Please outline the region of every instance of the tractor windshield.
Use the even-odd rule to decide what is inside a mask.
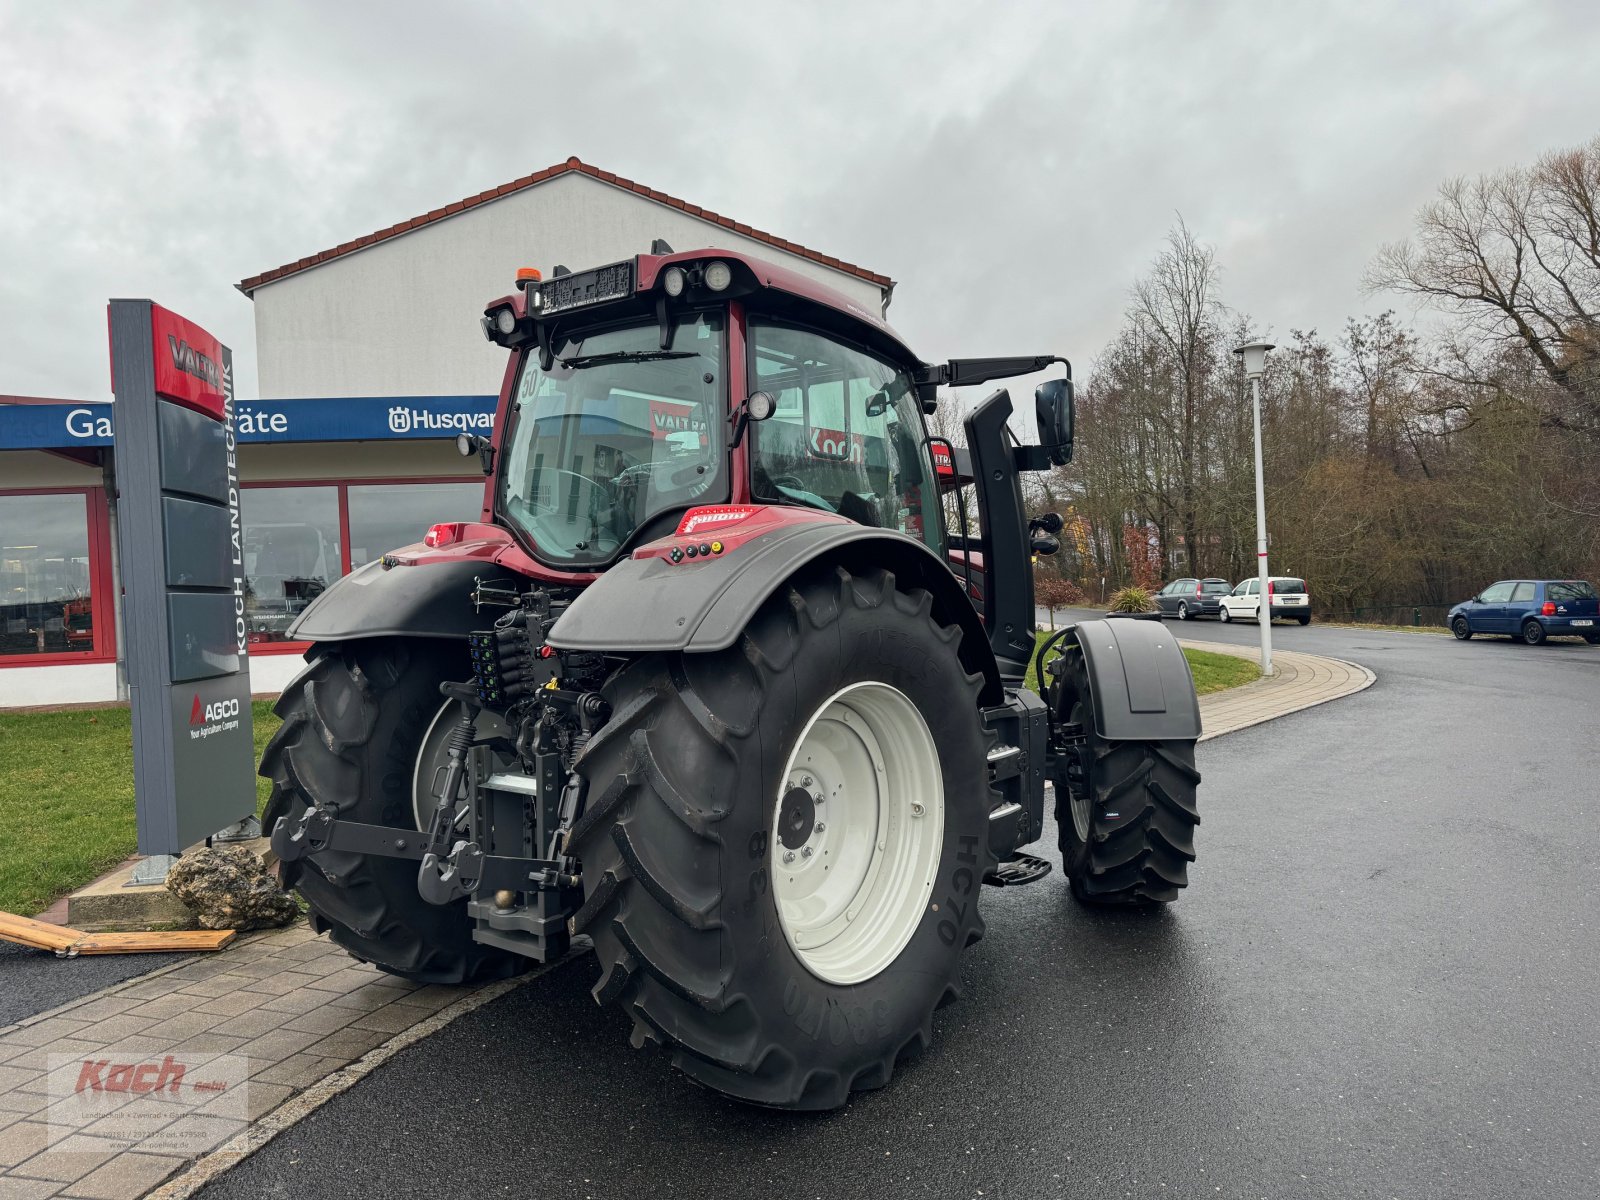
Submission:
[[[726,498],[723,407],[725,364],[724,316],[720,311],[685,314],[665,349],[655,322],[583,333],[556,344],[551,370],[542,370],[536,350],[525,356],[514,395],[499,487],[500,510],[529,536],[542,559],[576,565],[602,564],[615,556],[650,519],[673,510]]]

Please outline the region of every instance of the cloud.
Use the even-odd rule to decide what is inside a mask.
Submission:
[[[1586,4],[914,4],[572,6],[374,4],[195,5],[7,6],[0,32],[0,391],[96,398],[107,394],[102,306],[110,295],[150,295],[203,323],[235,348],[244,395],[254,394],[253,312],[233,282],[573,155],[897,278],[892,319],[925,357],[1060,351],[1086,368],[1121,321],[1130,284],[1156,252],[1177,211],[1219,251],[1225,299],[1274,331],[1314,327],[1335,334],[1346,316],[1389,303],[1360,294],[1360,274],[1376,247],[1407,232],[1411,215],[1444,177],[1495,169],[1592,136],[1600,125],[1600,17]]]

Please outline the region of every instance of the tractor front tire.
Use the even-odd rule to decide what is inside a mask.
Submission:
[[[570,927],[592,937],[601,969],[595,999],[620,1005],[633,1021],[633,1045],[662,1044],[692,1081],[742,1101],[782,1109],[827,1110],[888,1082],[897,1064],[929,1045],[934,1009],[958,996],[958,957],[984,930],[977,909],[982,880],[995,861],[988,847],[988,737],[979,718],[980,677],[966,674],[958,658],[960,630],[935,621],[927,591],[902,589],[888,571],[813,568],[770,597],[733,647],[714,653],[653,655],[630,664],[606,686],[614,717],[591,739],[575,767],[587,782],[586,805],[570,841],[582,863],[585,901]]]
[[[1193,741],[1108,741],[1095,734],[1091,692],[1082,652],[1074,643],[1062,652],[1063,670],[1057,681],[1064,719],[1082,726],[1087,740],[1082,753],[1061,755],[1053,780],[1058,837],[1064,870],[1075,898],[1090,906],[1142,906],[1173,902],[1187,883],[1187,864],[1195,861],[1194,828],[1200,823],[1196,797],[1201,774],[1195,769]]]
[[[296,819],[313,801],[352,821],[417,831],[412,785],[425,732],[443,703],[437,685],[470,674],[463,648],[453,643],[392,638],[361,640],[319,648],[312,660],[283,692],[274,710],[284,721],[263,754],[260,770],[274,785],[262,824],[269,832],[280,817]],[[281,865],[282,883],[296,890],[309,906],[311,926],[357,957],[393,975],[423,983],[455,984],[507,977],[528,968],[530,960],[474,943],[465,899],[439,907],[419,895],[415,861],[342,852],[325,852]]]

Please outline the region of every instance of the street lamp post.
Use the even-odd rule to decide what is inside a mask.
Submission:
[[[1265,369],[1266,354],[1276,347],[1262,339],[1237,347],[1235,353],[1241,356],[1245,371],[1251,383],[1253,396],[1255,486],[1258,557],[1259,620],[1261,648],[1261,672],[1264,677],[1272,674],[1268,548],[1264,495],[1261,412],[1261,379]]]

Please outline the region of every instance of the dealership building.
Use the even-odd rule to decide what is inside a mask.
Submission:
[[[484,340],[478,321],[486,302],[511,291],[518,267],[591,267],[648,252],[657,238],[680,250],[710,247],[750,253],[820,280],[875,314],[886,310],[894,287],[890,278],[771,235],[574,159],[243,281],[238,286],[254,303],[259,397],[235,404],[251,685],[257,693],[277,692],[297,670],[304,646],[286,638],[294,617],[339,576],[421,536],[432,522],[479,518],[486,488],[476,463],[455,452],[457,432],[491,432],[507,355]],[[0,395],[0,708],[114,700],[126,696],[119,656],[120,593],[115,511],[115,405],[102,398],[59,399]],[[156,297],[182,312],[184,297]]]

